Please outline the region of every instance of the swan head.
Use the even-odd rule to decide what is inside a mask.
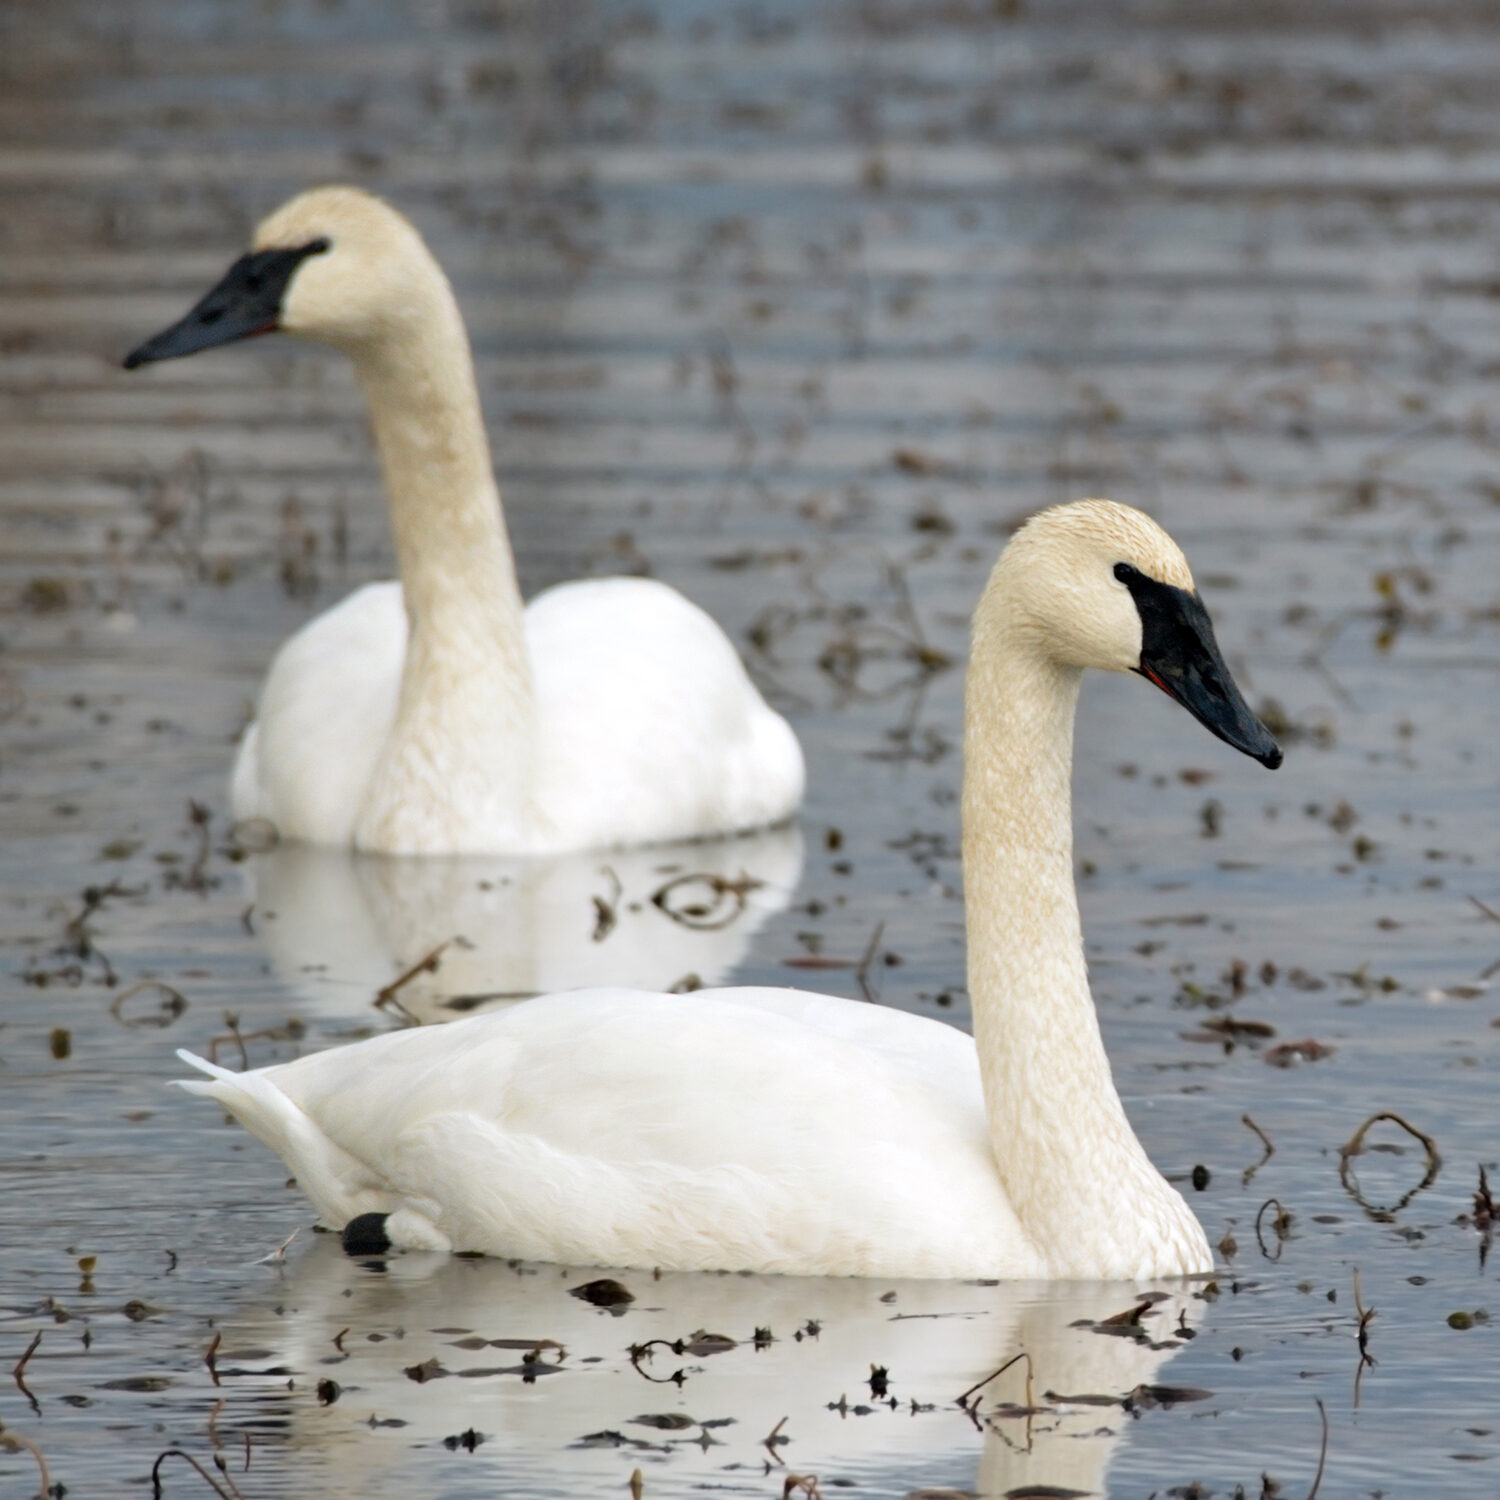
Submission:
[[[427,312],[425,290],[447,285],[419,234],[405,218],[377,197],[355,187],[333,186],[302,192],[272,213],[257,228],[251,246],[183,318],[133,350],[124,361],[125,368],[193,353],[270,331],[290,332],[353,352]]]
[[[1029,518],[1000,557],[985,600],[1002,611],[1008,629],[1057,666],[1134,672],[1148,679],[1228,744],[1274,769],[1283,759],[1278,744],[1247,706],[1217,645],[1214,629],[1180,548],[1158,524],[1139,510],[1106,500],[1090,499],[1051,507]],[[975,641],[978,650],[984,638],[983,606]]]

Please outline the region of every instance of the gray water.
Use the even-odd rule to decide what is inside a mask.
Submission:
[[[161,1452],[221,1457],[245,1497],[624,1494],[781,1496],[789,1475],[816,1475],[825,1494],[1100,1492],[1309,1492],[1328,1420],[1323,1496],[1473,1494],[1496,1490],[1494,1274],[1468,1224],[1479,1163],[1494,1163],[1500,833],[1493,791],[1500,619],[1496,348],[1500,348],[1500,26],[1482,6],[563,4],[47,4],[0,9],[0,943],[4,1233],[0,1238],[0,1366],[42,1338],[0,1410],[74,1496],[141,1493]],[[1284,728],[1287,764],[1274,776],[1225,749],[1138,680],[1089,682],[1077,735],[1077,857],[1094,988],[1120,1087],[1142,1140],[1224,1246],[1216,1293],[1178,1289],[1129,1340],[1091,1326],[1133,1303],[1125,1288],[832,1283],[631,1274],[621,1316],[568,1295],[597,1271],[409,1257],[365,1267],[314,1237],[281,1165],[205,1106],[168,1090],[178,1045],[260,1064],[400,1023],[375,993],[442,942],[467,938],[402,994],[421,1020],[589,979],[808,984],[964,1024],[956,753],[966,615],[1011,524],[1035,506],[1093,492],[1147,506],[1184,544],[1241,682]],[[182,311],[239,251],[256,216],[304,185],[358,180],[411,213],[451,272],[467,318],[526,591],[572,575],[649,570],[711,608],[805,741],[812,784],[799,835],[523,867],[259,856],[229,837],[223,791],[231,747],[274,646],[312,613],[391,566],[377,471],[353,380],[336,358],[275,339],[125,376],[120,354]],[[1440,1171],[1399,1128],[1378,1126],[1346,1187],[1337,1149],[1378,1110],[1395,1110],[1437,1142]],[[1022,1348],[1036,1363],[1030,1405],[1019,1365],[984,1390],[973,1418],[954,1399]],[[32,1456],[0,1451],[5,1494],[31,1492]],[[167,1460],[166,1494],[210,1493],[181,1459]],[[1312,1039],[1332,1053],[1278,1068],[1274,1047]],[[1360,1369],[1356,1270],[1375,1364]],[[1119,1399],[1142,1384],[1178,1388],[1166,1404]],[[687,876],[675,916],[648,898]],[[596,896],[619,918],[600,940]]]

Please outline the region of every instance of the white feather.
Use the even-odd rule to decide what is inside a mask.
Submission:
[[[525,841],[490,838],[481,826],[454,839],[432,838],[404,852],[508,852],[536,854],[674,840],[776,824],[794,813],[805,785],[802,752],[788,723],[766,706],[725,634],[703,611],[668,586],[647,579],[615,578],[564,583],[537,596],[524,611],[525,645],[534,681],[535,769]],[[266,817],[288,838],[332,846],[349,844],[382,753],[395,726],[407,640],[407,620],[400,583],[370,583],[308,624],[282,646],[265,681],[256,717],[240,744],[230,785],[235,818]],[[460,754],[453,746],[432,745],[436,782],[457,779]],[[435,834],[447,826],[434,810]]]
[[[993,1274],[998,1257],[1019,1274],[1041,1273],[995,1175],[972,1041],[950,1028],[890,1010],[789,990],[738,989],[679,996],[606,989],[546,997],[495,1015],[398,1032],[278,1067],[186,1085],[219,1102],[286,1161],[326,1222],[340,1226],[357,1212],[406,1210],[457,1248],[562,1262],[847,1275],[974,1276]]]

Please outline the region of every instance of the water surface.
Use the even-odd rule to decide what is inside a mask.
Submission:
[[[1124,6],[287,4],[255,10],[159,0],[101,9],[64,1],[0,15],[0,850],[6,1220],[0,1251],[1,1356],[42,1340],[0,1409],[73,1494],[136,1492],[165,1448],[223,1458],[245,1496],[621,1494],[638,1467],[648,1495],[781,1494],[789,1474],[817,1474],[824,1492],[899,1497],[929,1485],[994,1496],[1037,1485],[1115,1495],[1311,1486],[1327,1411],[1325,1495],[1468,1495],[1494,1487],[1492,1273],[1468,1224],[1479,1163],[1493,1163],[1499,894],[1493,748],[1500,649],[1495,460],[1500,33],[1483,7]],[[261,1063],[401,1023],[376,993],[444,942],[443,964],[404,990],[423,1020],[585,978],[808,983],[964,1024],[957,746],[966,615],[1017,516],[1089,492],[1147,506],[1185,545],[1240,680],[1283,730],[1288,761],[1274,776],[1229,752],[1138,680],[1090,682],[1078,726],[1077,855],[1094,989],[1126,1107],[1154,1160],[1185,1187],[1224,1259],[1216,1293],[1181,1293],[1126,1339],[1096,1326],[1134,1303],[1129,1289],[838,1284],[624,1274],[635,1299],[619,1317],[568,1294],[598,1272],[409,1257],[371,1268],[301,1233],[280,1263],[257,1264],[307,1218],[279,1163],[201,1104],[167,1091],[177,1045]],[[386,192],[416,219],[451,273],[470,324],[498,469],[527,592],[574,574],[650,571],[721,618],[808,746],[812,785],[800,835],[520,870],[249,856],[228,834],[223,793],[231,746],[278,640],[391,561],[372,450],[351,376],[334,357],[274,340],[124,376],[120,354],[182,311],[238,252],[256,216],[299,187],[343,178]],[[1339,1148],[1373,1111],[1395,1110],[1438,1142],[1442,1166],[1389,1125],[1341,1182]],[[682,877],[729,905],[683,922],[649,898]],[[1018,1366],[983,1391],[973,1420],[954,1399],[1023,1347],[1037,1365],[1029,1404]],[[168,1493],[207,1493],[182,1460],[168,1461]],[[0,1455],[9,1492],[29,1483],[27,1454]],[[1360,1370],[1356,1269],[1375,1363]],[[1119,1399],[1142,1384],[1178,1388],[1167,1403]]]

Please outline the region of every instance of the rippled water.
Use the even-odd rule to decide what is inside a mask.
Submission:
[[[71,1494],[136,1493],[168,1446],[225,1465],[244,1496],[606,1493],[782,1495],[789,1474],[817,1474],[824,1494],[1014,1493],[1035,1485],[1122,1496],[1312,1485],[1327,1410],[1326,1496],[1476,1494],[1495,1488],[1493,1275],[1467,1215],[1481,1162],[1494,1164],[1500,830],[1493,788],[1500,603],[1495,462],[1500,32],[1484,7],[1067,6],[291,3],[254,10],[160,0],[104,8],[63,1],[0,10],[0,886],[5,1225],[0,1241],[0,1365],[41,1341],[0,1402],[4,1430],[34,1440]],[[1133,1305],[1130,1289],[621,1276],[634,1301],[610,1310],[569,1295],[599,1272],[410,1257],[361,1266],[303,1232],[280,1263],[256,1263],[308,1218],[280,1165],[204,1106],[167,1090],[177,1045],[259,1063],[398,1023],[376,993],[444,942],[441,966],[399,992],[424,1020],[591,978],[808,983],[964,1023],[956,754],[965,617],[1013,519],[1086,492],[1145,504],[1182,540],[1250,697],[1278,704],[1289,754],[1275,777],[1235,756],[1135,680],[1090,682],[1079,726],[1076,845],[1095,992],[1126,1105],[1152,1156],[1188,1190],[1224,1260],[1216,1297],[1178,1293],[1125,1338],[1099,1323]],[[238,251],[255,216],[298,187],[333,178],[366,182],[413,214],[450,270],[471,326],[507,510],[528,592],[571,574],[649,569],[712,609],[805,739],[813,782],[800,834],[540,866],[247,855],[227,838],[223,791],[231,744],[275,644],[312,612],[390,565],[378,480],[353,381],[334,358],[272,340],[125,377],[118,356],[181,311]],[[1394,1110],[1437,1141],[1442,1167],[1391,1125],[1341,1180],[1339,1149],[1373,1111]],[[955,1398],[1023,1348],[1033,1358],[984,1388],[972,1419]],[[30,1454],[0,1452],[6,1493],[26,1493]],[[209,1492],[181,1459],[167,1460],[167,1494]],[[1312,1039],[1332,1053],[1278,1068],[1276,1047]],[[1360,1370],[1356,1270],[1375,1364]]]

